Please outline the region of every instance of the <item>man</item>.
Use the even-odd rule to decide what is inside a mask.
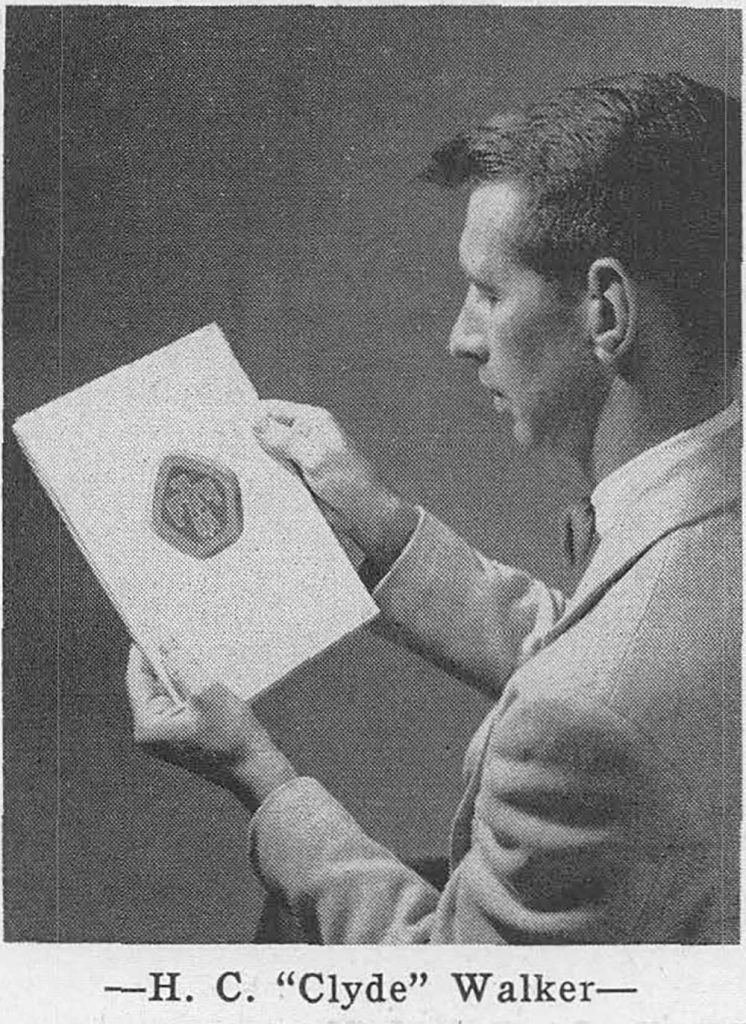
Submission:
[[[268,401],[256,433],[268,451],[296,465],[324,511],[367,555],[365,570],[385,622],[419,652],[496,697],[466,756],[466,789],[453,826],[450,875],[442,894],[369,837],[317,782],[300,778],[245,707],[218,685],[176,710],[134,650],[128,674],[137,738],[145,747],[231,788],[251,811],[251,860],[264,883],[324,942],[604,943],[737,941],[740,796],[740,621],[739,409],[737,403],[739,107],[716,90],[673,75],[633,77],[584,86],[459,138],[435,154],[427,177],[449,184],[469,183],[472,191],[459,252],[469,289],[450,341],[452,354],[472,359],[498,410],[511,415],[519,445],[549,444],[573,455],[596,483],[593,499],[598,546],[572,599],[477,553],[437,520],[385,491],[325,410]],[[593,531],[590,512],[571,535],[569,550],[581,558]],[[175,681],[197,671],[170,654]]]

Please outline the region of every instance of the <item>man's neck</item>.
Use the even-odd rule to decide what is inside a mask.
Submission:
[[[620,377],[614,381],[600,416],[594,439],[591,461],[591,477],[594,485],[643,452],[717,414],[735,397],[732,388],[724,386],[722,381],[715,381],[712,387],[703,386],[703,381],[668,380],[668,387],[644,392],[631,386]]]

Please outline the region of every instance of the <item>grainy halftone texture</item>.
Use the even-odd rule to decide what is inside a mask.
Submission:
[[[445,344],[464,287],[454,257],[465,204],[412,181],[432,149],[459,128],[581,80],[635,70],[675,70],[738,91],[740,75],[740,17],[733,11],[610,8],[282,9],[87,9],[9,8],[6,23],[6,143],[5,420],[213,320],[220,322],[260,393],[330,406],[342,417],[390,483],[430,508],[484,550],[556,584],[572,585],[559,556],[558,512],[582,487],[570,468],[552,459],[521,456],[468,373],[450,364]],[[252,936],[262,897],[246,862],[245,816],[230,798],[133,752],[122,679],[128,642],[124,629],[9,438],[5,466],[5,938],[12,941],[245,942]],[[459,793],[462,752],[487,705],[459,683],[365,635],[317,661],[264,699],[258,711],[299,769],[320,778],[370,833],[405,858],[442,854]]]

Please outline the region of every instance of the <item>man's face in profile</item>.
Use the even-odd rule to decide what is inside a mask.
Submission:
[[[450,353],[476,360],[480,383],[491,392],[496,410],[512,414],[516,441],[525,446],[547,441],[572,452],[592,434],[591,414],[600,384],[600,369],[593,357],[588,324],[588,307],[585,293],[567,297],[557,283],[546,279],[521,261],[516,243],[525,212],[525,196],[519,185],[503,181],[482,184],[472,192],[460,245],[460,261],[468,282],[468,292],[450,338]]]

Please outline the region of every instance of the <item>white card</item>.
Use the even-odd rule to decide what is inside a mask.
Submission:
[[[258,396],[216,325],[210,325],[19,418],[13,429],[36,472],[131,633],[161,676],[165,676],[159,648],[174,641],[204,668],[194,686],[197,690],[217,680],[248,699],[377,614],[377,609],[300,479],[263,453],[251,431]]]

